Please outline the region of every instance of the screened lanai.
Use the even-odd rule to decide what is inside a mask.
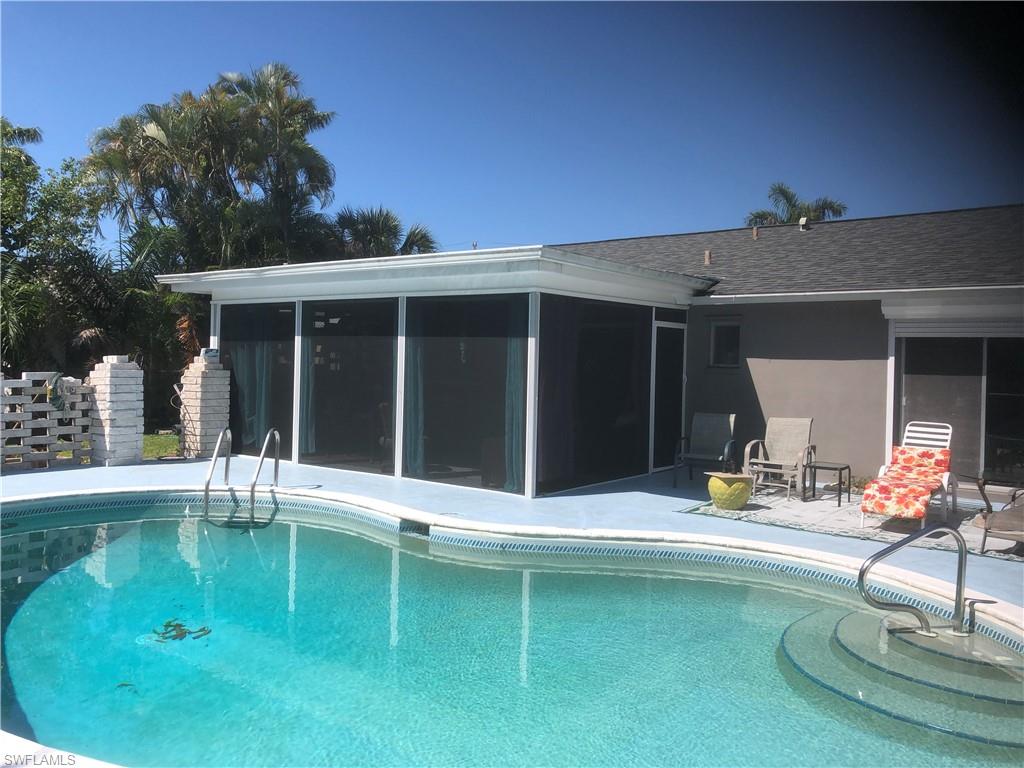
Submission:
[[[231,425],[236,453],[256,454],[269,427],[280,430],[283,450],[294,462],[533,496],[646,473],[671,464],[671,450],[682,429],[686,309],[693,294],[710,286],[712,281],[587,258],[544,246],[285,266],[160,277],[178,291],[211,295],[211,342],[231,372]]]

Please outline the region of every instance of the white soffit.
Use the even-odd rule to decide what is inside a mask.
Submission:
[[[540,291],[670,306],[687,306],[695,291],[707,289],[713,281],[590,258],[546,246],[520,247],[290,265],[158,276],[158,281],[178,292],[209,294],[214,301],[279,300],[330,298],[363,298],[405,295],[456,295]]]

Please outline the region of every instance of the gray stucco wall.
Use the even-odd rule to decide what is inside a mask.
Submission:
[[[884,444],[886,395],[887,325],[877,301],[706,306],[691,308],[688,325],[686,424],[695,411],[736,412],[736,436],[739,461],[747,441],[762,437],[768,416],[813,417],[812,442],[817,445],[819,459],[850,462],[854,476],[873,476],[885,458]],[[738,368],[718,368],[709,366],[709,318],[735,317],[740,323],[740,364]]]

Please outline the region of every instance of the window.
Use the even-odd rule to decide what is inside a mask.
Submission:
[[[709,345],[710,351],[709,364],[714,367],[738,367],[740,362],[740,325],[737,319],[711,319]]]
[[[394,299],[303,302],[302,377],[300,387],[300,458],[303,462],[352,470],[394,473],[394,388],[398,301]]]
[[[518,294],[480,297],[408,298],[407,308],[403,470],[406,477],[523,493],[525,476],[526,341],[528,329],[528,295]]]
[[[651,307],[541,294],[540,309],[537,488],[543,494],[648,472],[649,452],[651,351]]]
[[[269,428],[278,428],[281,438],[281,455],[288,457],[291,452],[295,327],[295,304],[290,302],[222,306],[221,311],[219,344],[222,362],[231,372],[230,397],[230,426],[233,439],[232,452],[244,454],[258,454]]]

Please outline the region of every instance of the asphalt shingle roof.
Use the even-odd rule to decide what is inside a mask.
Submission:
[[[717,295],[1009,285],[1024,285],[1024,204],[997,207],[812,223],[803,233],[796,224],[759,227],[756,241],[750,228],[567,244],[554,246],[581,255],[692,276],[717,278],[720,282],[710,291]],[[711,250],[711,264],[705,266],[705,250]]]

